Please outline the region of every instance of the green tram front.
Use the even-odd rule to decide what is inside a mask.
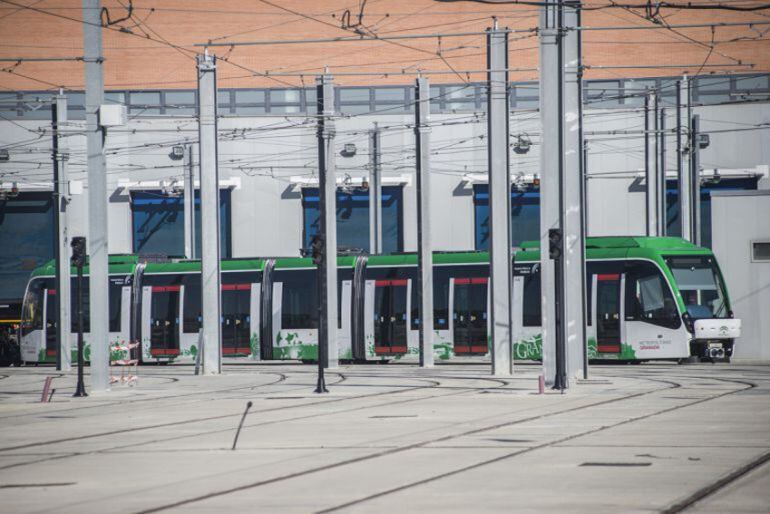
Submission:
[[[733,353],[734,340],[740,336],[741,321],[735,318],[730,307],[728,294],[719,268],[713,255],[665,255],[665,261],[672,275],[680,296],[683,308],[682,318],[686,329],[691,334],[690,355],[708,358],[722,358],[729,360]]]
[[[740,336],[740,320],[733,317],[725,284],[715,258],[711,250],[694,245],[680,238],[666,237],[604,237],[588,239],[586,245],[587,324],[586,331],[589,358],[593,360],[637,360],[702,358],[729,360],[733,353],[735,339]]]

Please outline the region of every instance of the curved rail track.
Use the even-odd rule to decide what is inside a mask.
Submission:
[[[770,378],[755,369],[726,369],[728,376],[710,376],[702,367],[652,366],[638,367],[604,367],[600,373],[607,379],[632,379],[649,383],[651,387],[626,393],[614,388],[610,390],[611,397],[593,397],[577,405],[566,401],[544,412],[527,413],[521,409],[515,419],[502,419],[500,414],[461,423],[450,434],[433,435],[430,429],[422,429],[409,434],[418,440],[377,447],[370,452],[306,468],[175,500],[138,511],[142,513],[160,512],[341,468],[504,428],[626,402],[667,391],[681,389],[694,390],[694,396],[666,397],[660,408],[526,446],[513,448],[503,454],[452,469],[439,471],[412,481],[357,497],[322,509],[317,512],[331,512],[348,508],[500,462],[510,460],[584,437],[665,414],[685,409],[754,388]],[[142,408],[152,402],[198,401],[224,399],[235,400],[274,396],[269,399],[299,399],[308,401],[257,408],[251,411],[243,428],[244,433],[259,427],[309,420],[362,410],[388,408],[447,397],[494,391],[522,394],[514,381],[479,375],[479,370],[471,367],[437,368],[428,376],[385,367],[362,368],[352,367],[339,372],[328,372],[335,379],[328,385],[338,388],[350,388],[351,393],[340,396],[315,396],[308,393],[316,373],[302,368],[273,370],[266,366],[258,368],[262,374],[276,375],[270,382],[189,392],[154,398],[122,399],[101,404],[62,408],[54,413],[81,414],[89,409]],[[0,455],[21,455],[20,450],[47,447],[58,453],[37,459],[0,466],[1,470],[90,455],[129,450],[138,444],[147,445],[183,440],[188,441],[218,434],[231,435],[235,427],[207,426],[216,421],[241,419],[242,410],[222,414],[190,417],[172,421],[10,445],[0,448]],[[681,512],[770,460],[770,451],[669,505],[664,512]],[[143,432],[148,435],[138,443],[108,444],[82,451],[67,449],[70,442],[99,441],[130,433],[134,436]],[[185,377],[171,367],[168,372],[143,375],[158,378]],[[40,416],[40,412],[9,415],[0,419],[24,419]],[[294,411],[301,411],[294,415],[263,419],[264,415]],[[182,433],[163,433],[167,428],[184,427]],[[285,396],[301,390],[308,392],[303,397]],[[377,388],[373,392],[360,392],[355,389]],[[354,402],[364,399],[369,403],[360,406]],[[314,412],[300,412],[311,406]],[[356,448],[368,449],[364,443]],[[724,384],[715,390],[715,383]]]

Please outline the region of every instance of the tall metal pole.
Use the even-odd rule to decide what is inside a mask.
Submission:
[[[84,342],[83,335],[84,325],[83,302],[83,267],[85,263],[86,240],[82,236],[73,238],[71,243],[72,249],[72,263],[76,268],[77,272],[76,289],[76,309],[77,331],[77,383],[74,397],[83,397],[88,396],[85,390],[84,381],[84,371],[83,371],[85,359],[84,354]]]
[[[583,103],[584,99],[583,82],[582,48],[582,33],[574,29],[567,37],[568,49],[566,73],[569,105],[577,108],[578,122],[577,144],[571,131],[567,135],[568,144],[574,144],[578,155],[579,174],[578,172],[580,219],[579,246],[581,299],[582,306],[581,317],[585,328],[587,316],[587,282],[585,260],[585,243],[587,236],[587,147],[584,136]],[[583,379],[589,378],[588,342],[584,327],[582,333],[579,337],[580,359],[582,363]],[[575,8],[567,11],[566,23],[572,22],[576,26],[582,26],[582,15],[579,1],[574,4]],[[566,186],[574,188],[571,177]],[[570,254],[570,262],[574,263],[575,254]],[[574,129],[574,123],[569,127]]]
[[[487,31],[488,105],[487,112],[490,233],[489,253],[490,267],[490,293],[491,308],[490,323],[492,375],[511,375],[513,371],[512,346],[512,260],[510,224],[511,218],[510,201],[509,136],[508,55],[508,30],[499,30],[495,19],[495,26]]]
[[[369,206],[370,228],[370,254],[378,254],[382,253],[382,196],[381,173],[381,132],[375,121],[374,128],[370,133],[369,144],[370,165],[369,180]]]
[[[661,107],[659,111],[658,130],[658,175],[658,232],[659,236],[667,236],[667,178],[666,171],[667,167],[666,158],[666,117],[667,113],[665,108]]]
[[[337,248],[336,225],[336,183],[334,141],[335,133],[333,117],[334,113],[334,87],[331,75],[325,74],[317,77],[318,124],[317,128],[320,200],[321,214],[321,233],[324,237],[323,261],[319,269],[322,281],[321,300],[321,314],[319,336],[319,359],[323,359],[327,367],[334,368],[338,367],[337,316],[338,307],[337,298]]]
[[[430,170],[430,128],[428,124],[430,109],[430,91],[428,79],[419,76],[416,80],[415,99],[415,121],[416,161],[417,214],[418,266],[417,294],[420,307],[419,340],[420,341],[419,356],[420,367],[430,368],[434,366],[433,343],[434,319],[433,314],[433,267],[431,233]]]
[[[218,169],[216,66],[215,57],[206,54],[197,56],[198,90],[200,185],[201,187],[201,255],[202,283],[203,337],[202,360],[203,374],[214,375],[221,373],[221,304],[220,199]]]
[[[677,148],[678,170],[678,182],[680,209],[681,237],[692,242],[692,187],[690,147],[691,137],[691,104],[690,99],[691,95],[690,80],[685,76],[678,82],[677,99]]]
[[[700,115],[693,115],[691,118],[691,134],[690,143],[691,155],[690,176],[691,184],[690,184],[692,212],[691,227],[692,236],[691,241],[697,245],[701,245],[701,213],[700,190],[700,147],[699,143],[700,129]]]
[[[584,364],[586,348],[586,334],[585,234],[583,213],[582,136],[582,100],[581,30],[567,30],[563,37],[563,64],[564,76],[562,118],[563,163],[561,182],[561,214],[564,250],[563,257],[563,275],[564,320],[562,329],[565,337],[565,372],[569,380],[585,373]],[[580,27],[580,1],[565,2],[563,4],[563,17],[562,28]]]
[[[540,18],[540,110],[543,129],[541,156],[541,257],[543,366],[546,384],[561,389],[569,387],[569,379],[578,375],[582,371],[585,375],[585,230],[582,209],[582,164],[580,74],[580,31],[570,30],[565,33],[565,27],[579,26],[579,2],[566,2],[558,1],[542,6]]]
[[[189,259],[195,259],[196,250],[195,245],[196,240],[195,236],[194,195],[195,191],[194,180],[194,150],[192,145],[185,146],[184,163],[184,225],[185,247],[185,256]]]
[[[69,257],[69,239],[67,215],[69,184],[66,166],[66,152],[63,141],[60,137],[61,126],[67,122],[67,98],[60,89],[52,107],[54,184],[55,220],[57,238],[56,253],[56,286],[58,302],[57,323],[57,369],[63,371],[69,371],[71,367],[71,270]]]
[[[590,222],[589,213],[589,207],[587,202],[589,181],[588,180],[589,171],[588,162],[588,151],[589,147],[588,142],[585,138],[581,136],[583,140],[583,158],[582,162],[583,186],[583,208],[584,230],[587,238],[589,235]]]
[[[106,165],[103,145],[105,133],[99,122],[99,109],[104,100],[101,11],[101,0],[83,0],[83,26],[84,42],[86,131],[89,219],[89,276],[90,308],[90,344],[91,389],[95,392],[107,391],[109,387],[108,261]]]
[[[556,385],[557,365],[556,355],[558,339],[556,317],[556,277],[557,271],[548,251],[550,243],[548,236],[549,230],[560,229],[561,225],[560,215],[561,137],[561,62],[560,8],[553,3],[540,9],[540,114],[542,126],[542,140],[540,156],[541,179],[540,188],[541,204],[540,208],[541,254],[540,261],[542,312],[542,352],[543,372],[547,386]]]
[[[649,91],[645,98],[645,118],[644,122],[645,132],[644,136],[645,148],[645,175],[646,185],[645,189],[646,205],[646,235],[652,237],[659,236],[659,204],[658,206],[660,186],[658,182],[660,174],[658,169],[659,163],[657,146],[658,138],[658,107],[657,94],[653,91]]]

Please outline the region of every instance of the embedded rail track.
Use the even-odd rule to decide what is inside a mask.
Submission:
[[[607,387],[599,380],[595,384],[602,392],[570,401],[567,394],[564,401],[528,415],[522,413],[513,419],[503,414],[468,420],[439,435],[425,429],[414,433],[413,441],[376,446],[356,456],[262,478],[163,502],[133,511],[146,513],[167,511],[351,466],[386,459],[395,455],[519,425],[537,423],[558,423],[559,416],[605,411],[610,406],[624,408],[633,401],[649,397],[661,400],[659,407],[588,428],[520,447],[480,461],[435,472],[415,480],[348,498],[344,501],[321,508],[316,512],[330,512],[351,508],[448,478],[547,449],[552,449],[568,442],[692,407],[756,388],[770,378],[763,370],[721,368],[725,371],[719,376],[709,373],[707,367],[648,366],[638,367],[621,366],[598,368],[597,373],[610,382],[632,379],[648,385],[640,390],[624,392],[621,387]],[[281,425],[322,419],[364,410],[395,412],[394,416],[382,415],[372,418],[407,417],[397,415],[400,406],[438,400],[451,403],[451,397],[496,392],[516,397],[535,387],[531,379],[502,379],[485,376],[486,368],[470,366],[438,367],[429,374],[404,367],[351,367],[339,372],[330,372],[330,386],[345,392],[339,396],[314,395],[310,393],[316,375],[310,368],[261,366],[250,368],[275,378],[265,383],[214,388],[159,397],[109,400],[99,405],[68,406],[54,412],[77,416],[98,410],[157,407],[185,401],[247,400],[255,398],[298,401],[275,406],[263,405],[250,411],[242,432],[269,426],[281,431]],[[0,447],[0,460],[6,455],[22,456],[24,451],[49,447],[51,455],[30,454],[31,459],[0,466],[0,472],[56,461],[130,450],[138,445],[150,445],[186,441],[193,445],[207,437],[229,438],[242,414],[242,408],[230,412],[208,416],[192,416],[161,423],[140,424],[117,430],[97,431],[70,437],[43,439]],[[770,460],[770,452],[766,451],[744,465],[670,503],[663,512],[680,512],[721,489]],[[169,367],[167,372],[142,375],[148,377],[179,379],[187,375],[185,368]],[[13,419],[15,424],[33,420],[41,414],[26,412],[0,418],[6,421]],[[663,396],[666,392],[685,388],[691,396]],[[132,443],[114,444],[123,434],[131,434]],[[230,418],[234,422],[232,427],[210,426]],[[73,451],[71,446],[87,442],[87,449]],[[355,448],[365,450],[372,447],[365,444]],[[173,391],[166,383],[162,388]]]

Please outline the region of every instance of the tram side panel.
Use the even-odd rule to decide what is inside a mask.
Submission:
[[[141,336],[142,358],[143,362],[164,362],[168,361],[195,362],[201,347],[202,313],[200,272],[178,273],[155,273],[151,270],[144,275],[142,288],[141,317]],[[222,314],[220,319],[222,335],[222,355],[234,357],[248,357],[256,360],[260,359],[260,294],[261,290],[260,275],[257,271],[223,272],[221,290]]]
[[[23,362],[52,363],[56,362],[57,346],[57,322],[58,296],[53,277],[42,277],[30,280],[24,299],[21,328],[20,349]],[[125,348],[130,338],[131,283],[133,278],[129,275],[109,275],[109,330],[107,343],[111,349],[111,358],[120,358],[123,352],[117,348]],[[91,349],[88,277],[83,277],[83,320],[84,360],[89,361]],[[77,311],[76,278],[72,278],[71,327],[70,342],[72,363],[77,361],[77,336],[78,324]]]
[[[457,357],[486,355],[489,350],[489,309],[488,264],[457,263],[434,265],[433,275],[434,289],[434,356],[438,359],[445,360]],[[419,313],[419,305],[414,311]]]
[[[689,335],[681,320],[672,285],[667,279],[659,265],[652,260],[635,259],[609,261],[590,261],[587,265],[587,329],[588,359],[605,360],[637,360],[682,358],[689,354],[688,344]]]
[[[416,266],[405,265],[385,265],[383,266],[367,266],[365,273],[364,324],[363,337],[364,353],[366,360],[399,360],[405,357],[416,358],[419,352],[418,345],[419,334],[412,326],[412,302],[411,285],[416,277]]]
[[[291,359],[306,360],[316,360],[318,356],[318,330],[319,326],[317,272],[315,268],[279,268],[277,264],[272,279],[272,314],[272,359],[279,360]]]
[[[513,304],[514,308],[513,317],[513,331],[514,335],[513,356],[514,360],[542,360],[542,333],[540,264],[536,262],[516,262],[514,266],[513,281]]]

